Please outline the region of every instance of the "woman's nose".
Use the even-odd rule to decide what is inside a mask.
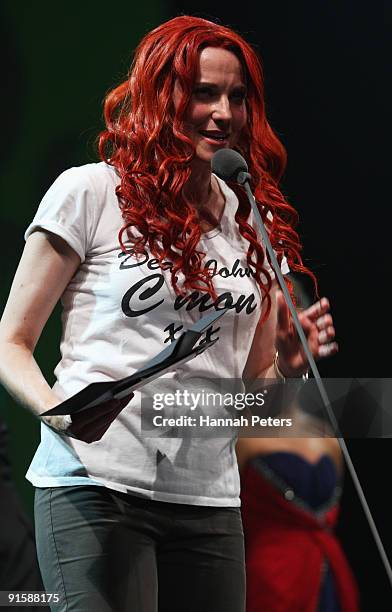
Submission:
[[[231,120],[232,116],[231,108],[229,99],[225,96],[221,96],[216,102],[212,114],[212,119],[219,121],[227,121]]]

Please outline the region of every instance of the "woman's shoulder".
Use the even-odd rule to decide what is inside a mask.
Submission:
[[[61,217],[61,211],[66,211],[73,216],[90,212],[94,217],[98,211],[109,204],[117,206],[116,187],[120,180],[114,168],[104,162],[99,162],[70,167],[60,173],[44,195],[39,206],[38,213],[55,214],[58,210]]]
[[[108,185],[113,186],[119,182],[119,178],[115,168],[104,162],[93,162],[77,166],[73,166],[63,171],[56,180],[64,183],[68,183],[70,187],[91,187],[95,190],[106,187]]]

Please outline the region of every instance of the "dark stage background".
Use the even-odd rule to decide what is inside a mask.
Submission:
[[[0,8],[3,69],[1,175],[2,280],[0,301],[4,304],[23,245],[23,233],[46,189],[63,169],[95,160],[94,139],[101,126],[101,102],[105,92],[126,74],[133,49],[142,35],[161,22],[182,13],[217,19],[241,32],[260,51],[265,73],[267,108],[270,122],[287,148],[289,162],[282,189],[300,212],[305,261],[319,277],[321,294],[330,297],[340,345],[339,355],[319,366],[323,375],[337,377],[390,377],[390,313],[385,276],[390,248],[387,191],[387,152],[382,140],[387,114],[384,40],[387,18],[379,2],[305,0],[255,4],[247,1],[231,6],[226,2],[162,2],[105,4],[72,0],[60,7],[46,0],[36,3],[16,3],[6,0]],[[391,591],[349,476],[346,477],[339,532],[360,586],[363,610],[371,612],[391,610]],[[350,451],[388,554],[392,557],[391,501],[389,495],[390,440],[348,440]],[[1,415],[9,425],[14,478],[26,509],[32,511],[32,488],[24,479],[25,470],[38,443],[38,426],[34,419],[14,404],[1,387]],[[58,311],[54,313],[37,348],[37,358],[48,379],[52,381],[59,335]]]

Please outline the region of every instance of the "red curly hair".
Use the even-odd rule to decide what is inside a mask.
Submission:
[[[198,17],[179,16],[161,25],[146,35],[139,44],[127,79],[109,93],[104,102],[105,130],[99,135],[99,151],[101,159],[116,168],[122,181],[116,191],[124,221],[119,237],[121,246],[125,252],[123,237],[125,231],[135,254],[142,254],[147,246],[161,264],[168,259],[172,262],[171,281],[176,294],[186,295],[187,290],[206,292],[216,297],[210,272],[202,266],[205,254],[197,249],[201,237],[200,222],[197,212],[184,196],[183,189],[191,173],[191,162],[195,155],[195,149],[184,127],[184,120],[196,79],[199,54],[205,47],[218,47],[232,51],[241,62],[247,85],[247,121],[236,149],[246,158],[252,178],[252,188],[279,262],[285,254],[292,271],[303,272],[311,276],[317,289],[316,278],[303,264],[300,254],[302,248],[295,228],[298,222],[298,214],[281,193],[279,183],[286,166],[286,151],[272,130],[266,118],[262,69],[259,59],[250,45],[231,29]],[[269,312],[271,303],[269,293],[273,282],[265,266],[266,255],[257,238],[256,232],[248,222],[250,205],[242,187],[230,184],[240,201],[235,217],[240,233],[249,243],[247,261],[267,302],[266,318]],[[177,79],[183,92],[182,101],[176,111],[173,100],[173,89]],[[178,272],[183,272],[185,279],[182,288],[178,283]]]

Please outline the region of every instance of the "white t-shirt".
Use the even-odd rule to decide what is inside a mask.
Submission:
[[[60,175],[45,195],[24,237],[41,228],[61,236],[79,255],[81,264],[63,294],[61,359],[55,370],[56,380],[54,391],[62,402],[92,382],[117,380],[133,373],[164,348],[185,329],[214,309],[213,299],[200,293],[189,300],[177,297],[171,286],[169,270],[162,270],[151,255],[138,260],[130,254],[124,255],[119,247],[118,234],[123,222],[115,191],[120,179],[112,167],[102,162],[69,169]],[[141,429],[141,393],[136,391],[135,396],[111,425],[101,440],[90,444],[57,434],[43,424],[41,428],[41,442],[26,476],[36,487],[94,484],[156,500],[200,505],[239,506],[239,479],[235,455],[235,435],[228,437],[169,438],[167,428],[160,436],[148,437]],[[208,253],[203,263],[215,272],[214,283],[218,297],[217,306],[230,308],[217,323],[219,340],[202,354],[165,375],[176,389],[195,380],[213,386],[217,379],[240,379],[247,359],[260,313],[260,291],[246,261],[248,242],[240,235],[234,216],[238,206],[237,196],[223,181],[217,179],[226,202],[220,226],[202,235],[198,250]],[[288,272],[285,259],[281,271]]]

